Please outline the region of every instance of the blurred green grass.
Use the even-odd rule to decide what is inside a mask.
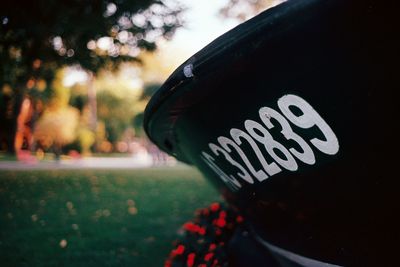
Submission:
[[[174,168],[158,168],[116,171],[112,170],[83,170],[11,171],[0,171],[0,266],[7,266],[162,266],[165,259],[171,248],[173,240],[177,238],[177,231],[184,222],[192,218],[195,209],[207,206],[212,202],[221,200],[217,193],[198,172],[188,167],[178,167]]]
[[[0,152],[0,161],[16,161],[17,159],[15,155],[11,155],[6,153]]]

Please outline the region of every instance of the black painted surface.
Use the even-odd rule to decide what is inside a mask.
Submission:
[[[181,160],[195,165],[215,184],[229,201],[243,212],[257,234],[270,243],[303,256],[334,264],[348,266],[396,266],[395,257],[399,239],[399,176],[398,172],[399,112],[398,90],[400,37],[396,21],[397,4],[379,1],[311,0],[307,1],[290,1],[266,12],[221,37],[194,56],[177,69],[152,100],[145,113],[145,128],[150,138],[160,147]],[[310,103],[332,129],[339,140],[340,148],[336,155],[327,155],[315,149],[316,163],[310,166],[297,160],[299,168],[296,172],[284,170],[262,182],[246,183],[241,180],[242,188],[233,193],[201,159],[202,150],[209,152],[208,143],[217,143],[217,136],[228,136],[231,128],[244,129],[244,121],[250,119],[259,122],[258,110],[265,105],[279,111],[276,100],[287,94],[298,95]],[[307,141],[314,137],[323,138],[318,128],[303,129],[291,124],[292,129]],[[227,174],[235,174],[239,171],[222,157],[213,155],[218,166]],[[262,168],[249,145],[242,143],[241,147],[257,169]],[[277,141],[288,147],[296,146],[280,136],[278,127],[270,131]],[[184,77],[183,68],[189,64],[193,65],[193,77]],[[263,153],[266,159],[272,160],[268,153]],[[239,155],[231,154],[237,161]]]

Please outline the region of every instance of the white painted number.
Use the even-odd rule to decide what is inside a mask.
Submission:
[[[296,171],[298,167],[296,161],[287,149],[281,144],[273,139],[272,135],[260,124],[254,121],[250,120],[245,120],[245,128],[254,139],[264,145],[267,151],[271,157],[283,167],[291,171]],[[280,151],[284,156],[286,158],[282,158],[276,154],[276,150]]]
[[[239,129],[234,128],[229,131],[233,140],[238,144],[236,145],[241,145],[242,143],[241,138],[245,139],[250,145],[252,148],[263,168],[268,174],[267,176],[264,171],[260,170],[261,173],[265,174],[265,178],[261,179],[258,180],[261,181],[268,177],[268,175],[271,176],[281,172],[281,168],[274,162],[268,163],[267,162],[258,146],[251,136],[247,133],[246,132]],[[250,162],[249,164],[246,163],[247,166],[252,166]]]
[[[272,109],[267,107],[262,107],[259,111],[260,118],[268,129],[271,129],[275,127],[271,122],[271,118],[275,119],[280,125],[282,130],[281,131],[282,135],[288,140],[292,140],[296,142],[302,150],[304,152],[300,152],[293,148],[289,148],[289,151],[296,157],[300,160],[307,164],[312,165],[315,163],[315,157],[313,152],[310,146],[298,135],[294,133],[290,125],[284,117],[279,113]]]
[[[252,184],[254,182],[252,178],[245,169],[230,156],[228,152],[214,144],[210,143],[209,146],[212,152],[217,156],[219,155],[219,152],[223,154],[226,160],[234,166],[240,169],[242,173],[238,173],[238,176],[245,180],[247,182]],[[231,175],[230,178],[231,176],[233,180],[237,180]]]
[[[324,135],[326,140],[322,140],[314,138],[309,141],[318,149],[322,152],[329,155],[333,155],[337,153],[339,149],[339,145],[337,137],[329,126],[319,114],[314,110],[312,106],[303,99],[297,96],[293,95],[285,95],[278,100],[278,105],[283,114],[294,124],[299,127],[306,129],[310,128],[315,125],[319,128]],[[290,110],[291,106],[296,107],[304,114],[297,116]]]
[[[241,188],[241,184],[233,177],[229,177],[224,171],[215,164],[215,159],[211,156],[206,153],[207,152],[202,152],[202,160],[216,173],[219,177],[232,191],[236,191]]]
[[[220,144],[226,151],[230,153],[231,151],[230,147],[232,147],[238,153],[245,165],[256,179],[260,181],[262,181],[268,178],[268,176],[264,171],[260,170],[256,171],[245,154],[239,146],[234,142],[228,138],[222,136],[217,139]]]
[[[259,117],[263,125],[253,120],[246,120],[243,125],[246,131],[236,128],[232,128],[229,133],[232,139],[222,136],[217,138],[219,146],[209,142],[209,148],[216,157],[222,155],[227,162],[238,170],[237,174],[238,178],[233,175],[229,175],[224,172],[222,168],[218,166],[215,159],[205,152],[202,152],[201,158],[221,179],[233,191],[239,190],[242,186],[238,179],[249,184],[253,184],[255,179],[261,182],[274,175],[282,171],[278,164],[285,169],[291,171],[297,171],[299,167],[296,158],[305,164],[312,165],[316,164],[316,157],[313,150],[305,140],[293,130],[288,120],[296,126],[305,129],[309,129],[314,126],[318,127],[324,136],[325,140],[314,138],[308,141],[312,144],[320,151],[328,155],[335,155],[339,150],[339,143],[337,138],[333,131],[325,121],[313,108],[308,102],[298,96],[292,95],[285,95],[279,99],[277,103],[280,110],[284,116],[275,110],[269,107],[263,107],[259,109]],[[241,147],[243,139],[245,140],[255,154],[262,168],[257,170],[253,165]],[[286,145],[293,144],[288,148],[280,143],[274,138],[270,132],[275,126],[282,130],[280,132],[287,141],[293,141]],[[297,116],[293,111],[294,107],[301,113]],[[259,145],[262,145],[265,149],[266,154],[260,150]],[[269,161],[272,160],[269,164],[264,156],[269,155]],[[235,160],[235,155],[238,155],[240,159]],[[240,164],[240,160],[245,164]]]

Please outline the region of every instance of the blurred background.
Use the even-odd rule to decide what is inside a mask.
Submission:
[[[182,0],[72,0],[68,1],[44,0],[31,1],[15,0],[1,3],[0,10],[0,266],[161,266],[181,224],[190,219],[195,209],[220,200],[218,195],[196,171],[162,152],[147,139],[142,126],[144,109],[151,96],[176,67],[215,38],[247,19],[268,8],[283,1],[277,0],[219,0],[210,2]]]

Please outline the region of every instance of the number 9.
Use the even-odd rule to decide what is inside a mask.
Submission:
[[[303,99],[297,96],[293,95],[285,95],[278,100],[278,105],[281,111],[292,123],[301,128],[308,129],[315,125],[319,128],[324,135],[326,140],[322,140],[314,138],[309,141],[318,149],[322,152],[329,155],[335,155],[339,150],[339,145],[338,140],[336,136],[330,127],[318,113],[314,110],[312,106]],[[290,109],[291,106],[297,107],[303,114],[299,116],[295,115]]]

